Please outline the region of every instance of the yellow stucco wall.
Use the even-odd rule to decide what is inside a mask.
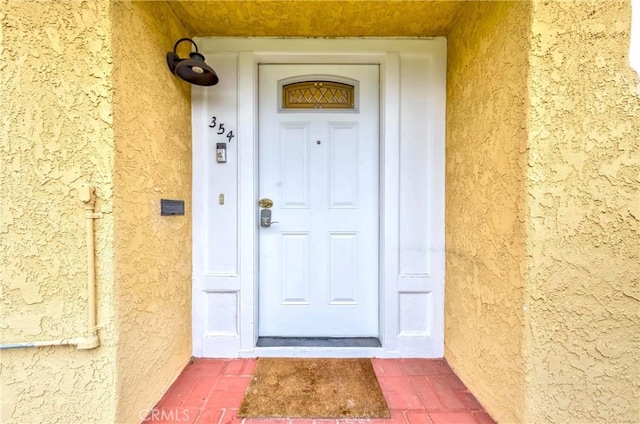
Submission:
[[[640,347],[640,259],[640,194],[639,190],[640,102],[634,91],[639,79],[628,66],[630,14],[628,1],[544,2],[534,2],[530,14],[526,3],[496,3],[470,4],[449,34],[447,152],[447,216],[446,359],[499,422],[562,423],[606,422],[631,423],[640,420],[640,367],[637,358]]]
[[[301,37],[414,37],[437,36],[446,34],[465,1],[411,0],[248,0],[204,1],[190,1],[170,2],[171,7],[184,23],[198,36],[236,36],[269,37],[278,36]]]
[[[455,371],[498,422],[517,423],[524,421],[525,383],[523,340],[524,319],[523,315],[525,243],[525,206],[524,175],[526,162],[528,101],[527,97],[528,53],[531,8],[529,2],[480,2],[469,5],[456,23],[448,38],[446,166],[446,278],[445,303],[445,357]]]
[[[144,410],[157,402],[191,357],[191,131],[190,86],[171,75],[166,64],[166,52],[172,49],[176,40],[187,35],[165,2],[124,3],[119,1],[113,7],[115,177],[114,181],[116,320],[118,336],[117,357],[116,414],[117,422],[135,422]],[[160,217],[160,198],[185,200],[186,212],[184,216]],[[190,46],[185,43],[186,52],[180,52],[185,57]]]
[[[115,366],[113,287],[113,213],[113,168],[114,162],[112,120],[111,44],[108,2],[76,2],[59,0],[54,2],[2,1],[1,5],[0,68],[0,223],[0,341],[5,343],[55,339],[82,335],[87,321],[85,222],[83,204],[79,201],[76,189],[82,180],[95,185],[98,197],[97,209],[105,213],[102,219],[96,220],[98,311],[102,344],[97,350],[79,351],[72,347],[54,347],[8,350],[1,351],[0,396],[2,400],[1,423],[73,422],[112,422],[114,414]]]
[[[535,2],[533,16],[530,82],[529,159],[527,170],[527,194],[530,220],[527,229],[527,249],[529,253],[527,292],[528,321],[527,332],[527,399],[528,421],[534,423],[638,423],[640,419],[640,257],[640,98],[634,94],[639,80],[628,64],[630,5],[628,1],[595,0],[578,2]]]
[[[2,343],[52,339],[81,335],[86,322],[86,259],[83,204],[78,200],[76,187],[84,180],[96,186],[98,198],[97,209],[105,214],[96,224],[99,320],[102,345],[96,350],[79,351],[70,346],[2,351],[2,423],[63,422],[138,422],[142,410],[152,407],[190,358],[191,223],[190,218],[191,169],[190,94],[188,85],[172,77],[166,68],[165,54],[185,31],[166,3],[81,2],[77,1],[36,2],[6,1],[2,3],[1,63],[2,128],[0,190],[4,199],[0,205],[0,263],[1,299],[0,334]],[[159,217],[160,198],[185,199],[188,213],[183,217]]]

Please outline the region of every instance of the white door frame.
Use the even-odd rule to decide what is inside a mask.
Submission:
[[[216,55],[224,55],[236,64],[237,138],[229,155],[237,154],[237,207],[237,273],[210,273],[202,257],[208,246],[202,229],[206,225],[207,203],[214,199],[203,199],[208,177],[206,161],[210,158],[209,141],[200,128],[206,125],[212,112],[211,99],[217,87],[202,88],[194,86],[192,91],[193,123],[193,282],[193,350],[195,356],[211,356],[203,346],[205,310],[200,299],[204,278],[220,278],[220,293],[235,293],[237,331],[211,332],[216,357],[289,356],[394,357],[442,357],[444,348],[444,163],[446,54],[446,38],[411,40],[387,39],[247,39],[201,38],[198,43],[209,64],[216,68]],[[290,64],[299,63],[375,64],[380,65],[380,270],[380,348],[258,348],[258,230],[257,220],[258,172],[258,100],[257,95],[258,65],[268,63]],[[419,172],[424,185],[406,184],[407,174],[400,168],[403,145],[420,150],[425,162],[415,163],[412,152],[405,153],[402,168]],[[415,226],[427,237],[423,242],[416,241],[412,229],[402,232],[406,221]],[[414,85],[429,95],[423,98],[410,94]],[[414,196],[427,199],[414,208],[411,202]],[[422,310],[431,308],[433,315],[422,317]]]

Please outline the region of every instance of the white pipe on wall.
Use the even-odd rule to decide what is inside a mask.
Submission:
[[[95,249],[94,226],[94,220],[102,215],[95,213],[95,201],[94,188],[86,184],[80,185],[80,200],[85,203],[86,236],[87,252],[87,284],[88,306],[88,321],[87,323],[88,335],[83,343],[76,344],[78,349],[91,349],[99,346],[100,342],[97,333],[97,329],[96,306],[97,302],[96,298],[95,275]]]
[[[43,341],[28,342],[14,343],[4,344],[0,345],[0,349],[13,349],[18,348],[41,347],[47,346],[68,345],[74,345],[78,347],[79,350],[83,348],[79,346],[89,345],[88,340],[89,342],[90,337],[78,337],[74,338],[62,339]]]
[[[95,214],[95,201],[94,188],[88,184],[82,183],[79,189],[79,197],[81,201],[85,203],[86,234],[87,254],[87,283],[88,305],[87,333],[85,336],[53,340],[29,342],[1,344],[0,350],[9,349],[37,347],[67,345],[74,345],[78,349],[92,349],[100,346],[100,342],[97,332],[96,306],[97,302],[96,298],[95,275],[95,249],[94,226],[94,220],[101,217],[101,214]]]

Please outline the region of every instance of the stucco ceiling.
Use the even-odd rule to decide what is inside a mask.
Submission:
[[[406,1],[393,0],[385,1],[344,0],[340,1],[326,0],[262,0],[250,1],[202,0],[200,1],[169,1],[170,7],[187,28],[193,32],[189,36],[275,36],[308,37],[374,37],[378,36],[391,37],[395,36],[412,37],[434,36],[447,34],[453,22],[462,8],[465,1],[420,0]]]

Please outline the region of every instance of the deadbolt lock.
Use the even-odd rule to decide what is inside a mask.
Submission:
[[[273,206],[273,202],[272,200],[267,198],[264,198],[259,200],[259,206],[263,208],[270,208]]]

